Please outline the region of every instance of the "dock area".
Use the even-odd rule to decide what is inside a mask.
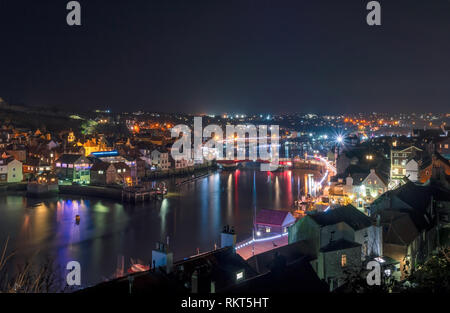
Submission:
[[[138,186],[131,187],[126,187],[122,189],[122,202],[132,202],[136,203],[138,202],[142,202],[164,196],[167,192],[167,188],[160,188],[154,189],[146,187]]]

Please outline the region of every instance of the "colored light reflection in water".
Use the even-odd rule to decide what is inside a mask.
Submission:
[[[137,205],[126,205],[105,199],[86,198],[80,199],[63,197],[57,200],[33,201],[21,196],[0,196],[0,242],[4,241],[7,236],[11,236],[11,249],[17,249],[22,260],[38,251],[43,255],[51,254],[62,267],[68,260],[76,260],[80,262],[84,271],[83,284],[92,284],[111,277],[117,267],[117,259],[123,255],[126,265],[131,258],[149,262],[156,241],[165,241],[170,236],[170,245],[176,260],[196,254],[197,248],[202,252],[213,249],[216,242],[220,247],[220,233],[224,225],[234,226],[240,241],[252,236],[254,213],[262,208],[277,209],[292,209],[293,200],[303,191],[309,189],[305,184],[308,172],[296,170],[282,171],[274,173],[246,169],[212,174],[175,188],[175,183],[183,179],[166,181],[171,192],[165,199]],[[80,222],[77,226],[75,215],[80,215]],[[314,177],[321,178],[318,173]]]

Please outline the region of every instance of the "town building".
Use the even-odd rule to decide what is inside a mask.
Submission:
[[[440,140],[436,142],[435,147],[437,152],[438,152],[445,158],[449,160],[450,160],[450,137],[446,137],[444,138],[440,138]]]
[[[131,183],[131,176],[130,169],[124,162],[111,163],[99,161],[94,163],[90,169],[90,183],[96,185],[110,185],[112,184],[127,185]]]
[[[21,182],[23,179],[23,175],[22,162],[19,161],[10,156],[3,155],[1,159],[0,160],[0,182],[13,183]]]
[[[416,161],[421,159],[424,151],[421,149],[414,146],[407,147],[393,147],[391,150],[390,161],[391,159],[390,180],[389,185],[391,189],[397,186],[402,183],[403,179],[406,175],[406,166],[408,162],[412,159]],[[415,175],[410,169],[410,175]],[[409,168],[413,167],[411,164]]]
[[[282,234],[287,233],[288,227],[294,224],[296,220],[291,213],[287,211],[266,209],[261,209],[257,214],[255,220],[257,235],[261,236],[267,234]]]
[[[417,265],[427,260],[439,245],[439,230],[444,224],[448,224],[448,213],[450,209],[450,191],[432,179],[427,185],[419,185],[409,181],[395,189],[387,192],[374,201],[370,208],[370,214],[382,223],[384,238],[383,236],[384,254],[396,260],[401,264],[402,276],[409,274]]]
[[[327,210],[323,212],[308,214],[289,228],[289,244],[299,241],[306,241],[310,243],[314,249],[315,259],[311,263],[320,278],[325,280],[333,291],[344,283],[346,278],[346,270],[358,271],[361,267],[363,262],[383,254],[382,245],[382,233],[381,228],[370,218],[352,205],[347,205]]]
[[[60,181],[73,182],[83,184],[89,184],[90,180],[90,170],[92,163],[88,158],[83,155],[79,154],[62,154],[55,162],[55,172],[57,176]]]
[[[367,207],[379,196],[388,190],[388,185],[387,178],[383,175],[379,173],[374,169],[370,169],[370,171],[354,172],[349,173],[347,177],[343,178],[344,174],[335,177],[328,188],[328,196],[332,206],[351,204],[367,214]]]
[[[27,154],[27,150],[24,144],[13,144],[8,146],[7,145],[6,150],[7,154],[10,155],[15,159],[21,162],[25,162],[26,160]]]

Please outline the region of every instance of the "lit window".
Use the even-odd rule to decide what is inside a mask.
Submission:
[[[244,277],[244,271],[240,271],[236,273],[236,280],[238,281],[243,279]]]
[[[266,231],[268,234],[271,230],[271,228],[270,227],[266,227]]]
[[[97,173],[101,174],[105,173],[101,170]]]
[[[341,257],[341,266],[344,267],[345,267],[347,263],[347,259],[345,254],[344,253]]]
[[[56,163],[56,167],[61,167],[61,163]]]

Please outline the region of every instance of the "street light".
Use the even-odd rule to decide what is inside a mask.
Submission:
[[[343,136],[342,135],[338,135],[336,138],[336,140],[338,143],[342,143],[344,140]]]

